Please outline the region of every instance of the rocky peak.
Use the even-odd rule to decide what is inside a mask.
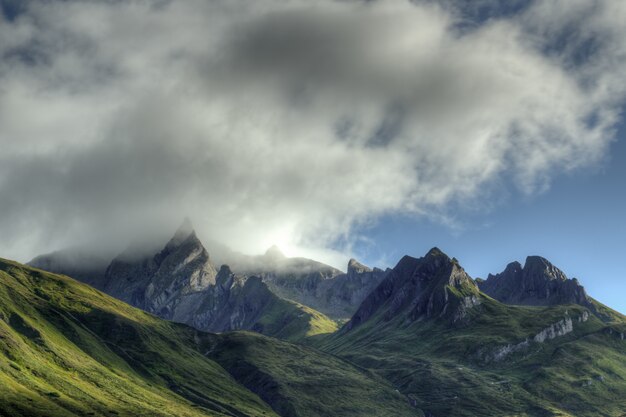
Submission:
[[[400,316],[412,321],[430,318],[446,318],[456,322],[466,317],[468,309],[480,303],[478,288],[474,282],[458,263],[455,259],[450,258],[438,248],[433,248],[422,258],[404,256],[398,263],[387,275],[380,285],[365,299],[350,322],[345,326],[348,330],[376,316],[383,320],[388,321]]]
[[[348,263],[347,270],[347,274],[352,277],[358,274],[364,274],[362,273],[372,272],[372,269],[360,263],[353,258],[351,258]]]
[[[564,304],[580,304],[588,307],[592,305],[584,289],[576,279],[568,279],[565,274],[546,259],[539,256],[528,256],[523,268],[519,262],[510,263],[503,272],[495,275],[490,274],[487,280],[478,283],[480,290],[497,300],[507,304],[530,305],[542,306]]]
[[[165,318],[170,319],[175,316],[176,310],[180,308],[180,300],[187,295],[200,292],[215,283],[216,271],[209,259],[209,254],[197,237],[189,219],[185,220],[174,235],[159,252],[139,257],[130,257],[124,253],[115,258],[106,270],[104,291],[124,301]]]
[[[191,238],[200,243],[196,236],[195,231],[191,222],[189,218],[186,217],[166,246],[166,249],[170,249],[175,248],[183,244],[187,239]]]
[[[521,272],[523,268],[521,264],[519,262],[515,261],[510,263],[505,267],[504,273],[511,274],[516,274]]]
[[[533,279],[536,277],[542,277],[548,280],[566,281],[567,279],[565,274],[546,259],[539,256],[528,256],[523,268],[524,274],[524,278],[529,279]]]

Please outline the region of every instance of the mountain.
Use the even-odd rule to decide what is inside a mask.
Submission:
[[[327,416],[370,416],[374,417],[423,416],[421,410],[411,407],[406,397],[400,393],[386,381],[372,372],[357,367],[331,355],[297,344],[293,344],[254,333],[236,332],[215,336],[209,336],[203,339],[202,349],[207,352],[207,356],[218,362],[226,369],[241,383],[270,404],[277,413],[284,417]]]
[[[372,270],[352,259],[348,263],[347,273],[343,273],[327,265],[304,258],[287,258],[275,247],[269,249],[256,265],[257,269],[250,272],[260,276],[273,292],[283,298],[295,301],[308,306],[334,319],[349,319],[365,297],[378,286],[385,276],[387,272],[376,268]]]
[[[252,416],[319,417],[331,415],[354,416],[420,416],[420,411],[409,406],[407,399],[381,378],[335,357],[316,350],[249,333],[208,334],[184,325],[162,320],[65,276],[57,275],[0,258],[0,415],[22,417],[93,416]]]
[[[286,257],[277,246],[270,247],[263,255],[251,256],[236,252],[216,242],[209,241],[210,252],[223,264],[228,264],[235,273],[247,276],[258,276],[267,284],[271,291],[280,297],[308,306],[335,320],[346,320],[350,318],[363,300],[384,278],[386,271],[377,268],[371,269],[352,259],[348,263],[347,274],[321,262],[301,257]]]
[[[429,416],[608,416],[622,416],[626,405],[626,318],[589,297],[582,304],[563,299],[567,304],[532,306],[507,305],[483,293],[458,262],[435,248],[422,258],[403,257],[377,288],[363,302],[351,320],[337,333],[309,339],[307,343],[377,373],[389,381]],[[547,270],[556,277],[556,269],[541,261],[539,269],[532,258],[528,274]],[[508,294],[502,289],[501,296],[511,300],[519,287],[511,286]]]
[[[166,318],[184,322],[187,318],[183,312],[192,312],[195,306],[205,290],[215,283],[217,272],[210,261],[208,253],[196,235],[187,219],[161,251],[155,254],[142,254],[132,247],[114,259],[106,270],[103,290],[108,294],[142,309]]]
[[[424,318],[446,318],[454,322],[465,319],[468,309],[480,304],[478,287],[472,279],[460,266],[456,260],[450,259],[437,248],[432,248],[425,257],[419,259],[408,256],[403,257],[393,270],[389,272],[383,281],[363,302],[344,329],[348,331],[375,316],[380,314],[382,319],[387,321],[401,316],[405,321],[413,321]]]
[[[260,277],[254,276],[235,275],[228,266],[223,266],[218,273],[212,263],[208,253],[196,235],[190,223],[187,219],[161,251],[154,254],[146,254],[144,250],[132,247],[114,259],[106,270],[102,291],[121,300],[166,319],[191,325],[201,330],[217,332],[246,329],[291,340],[323,332],[331,332],[337,329],[336,324],[321,313],[292,301],[282,299],[272,293]]]
[[[517,262],[511,262],[501,274],[489,275],[487,280],[478,281],[479,289],[486,294],[506,304],[544,306],[564,304],[578,304],[592,308],[593,304],[586,293],[584,287],[580,285],[577,279],[568,279],[566,275],[547,260],[538,256],[528,256],[523,267]]]
[[[100,255],[100,251],[82,248],[69,248],[38,256],[31,260],[28,264],[33,267],[46,270],[55,273],[65,274],[71,276],[96,288],[101,288],[103,284],[105,272],[112,259],[104,255]]]
[[[215,331],[226,331],[242,329],[246,329],[287,340],[297,340],[305,337],[323,333],[329,333],[337,330],[337,325],[321,313],[303,305],[276,296],[258,276],[247,277],[235,275],[225,264],[217,275],[216,285],[209,287],[203,294],[199,304],[187,321],[191,325],[199,329]]]
[[[277,246],[270,247],[264,255],[250,256],[237,252],[215,241],[209,241],[209,251],[197,237],[190,220],[186,218],[174,235],[164,247],[155,248],[154,243],[136,242],[115,257],[87,248],[71,248],[36,257],[28,265],[73,277],[124,301],[165,318],[187,323],[193,322],[194,309],[205,301],[199,300],[205,291],[216,293],[209,288],[215,285],[218,266],[227,265],[238,277],[259,277],[275,295],[298,305],[305,306],[335,320],[347,320],[352,316],[362,301],[382,280],[387,272],[377,268],[371,269],[351,258],[346,274],[324,263],[301,257],[287,258]],[[202,327],[207,330],[218,331],[223,329]],[[233,292],[240,292],[238,284]],[[258,288],[252,284],[249,288]]]

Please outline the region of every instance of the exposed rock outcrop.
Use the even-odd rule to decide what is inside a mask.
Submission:
[[[495,299],[506,304],[544,306],[567,304],[577,304],[592,308],[592,304],[584,289],[579,283],[577,279],[568,279],[564,273],[542,257],[529,255],[524,266],[517,262],[510,263],[502,273],[494,275],[490,274],[487,280],[477,282],[480,290]]]
[[[484,362],[498,362],[503,360],[512,354],[528,349],[532,343],[542,343],[560,337],[564,336],[574,331],[574,322],[582,323],[587,321],[589,317],[589,313],[585,310],[580,316],[574,319],[567,316],[543,329],[531,337],[526,338],[522,341],[515,344],[510,344],[493,349],[488,352],[482,351],[478,353]]]
[[[131,248],[114,259],[106,270],[103,289],[106,293],[163,318],[186,322],[188,318],[182,311],[191,314],[200,294],[215,282],[217,272],[210,261],[209,255],[197,237],[187,219],[160,252],[154,255],[137,255],[136,250]]]
[[[235,274],[224,264],[217,273],[207,251],[197,237],[189,220],[185,221],[163,249],[155,254],[144,254],[141,248],[131,248],[114,259],[106,270],[103,290],[121,300],[166,319],[191,325],[201,330],[217,332],[233,330],[251,330],[270,335],[291,338],[295,335],[306,333],[314,317],[332,325],[329,319],[300,305],[280,298],[272,293],[260,277]],[[283,255],[275,252],[270,254],[276,261]]]
[[[419,259],[408,256],[403,257],[399,262],[387,275],[380,285],[366,298],[350,321],[344,326],[344,331],[348,331],[357,326],[375,317],[387,321],[402,315],[407,320],[414,321],[427,318],[445,318],[454,323],[464,319],[470,310],[481,303],[478,288],[474,282],[458,263],[455,259],[451,259],[437,248],[433,248],[424,257]]]
[[[360,304],[380,283],[386,275],[386,271],[376,268],[372,269],[352,259],[348,263],[347,273],[343,273],[329,266],[310,260],[302,258],[282,258],[279,262],[275,262],[272,268],[256,272],[272,291],[281,297],[309,306],[335,319],[347,319],[352,316]]]

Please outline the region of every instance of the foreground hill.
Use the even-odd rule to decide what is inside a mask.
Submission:
[[[202,339],[202,345],[208,356],[218,362],[240,382],[272,406],[277,413],[284,417],[329,416],[361,416],[392,417],[409,415],[414,416],[424,416],[421,411],[410,406],[407,398],[374,373],[360,369],[338,358],[313,349],[248,332],[235,332],[217,336],[209,335]]]
[[[406,398],[394,390],[388,383],[333,356],[259,335],[239,333],[218,335],[200,332],[190,327],[162,320],[71,279],[0,259],[0,415],[21,416],[139,416],[320,416],[331,415],[354,416],[421,416],[420,411],[409,406]]]
[[[201,415],[248,416],[274,415],[271,408],[256,396],[237,383],[221,366],[203,356],[194,346],[194,334],[186,327],[163,321],[65,277],[34,270],[12,262],[0,260],[0,378],[3,388],[0,392],[0,413],[16,416],[114,415],[197,416]]]
[[[484,294],[457,262],[434,248],[423,258],[404,257],[375,291],[368,296],[352,319],[336,334],[319,338],[315,342],[318,347],[377,372],[390,381],[416,405],[432,416],[493,416],[497,415],[546,416],[622,416],[626,408],[626,322],[623,316],[601,305],[589,297],[580,298],[581,304],[554,305],[538,307],[505,305]],[[525,274],[527,280],[540,282],[533,274]],[[573,283],[560,276],[559,281],[570,287]],[[556,290],[560,297],[568,292]],[[576,287],[572,294],[582,294]],[[544,264],[547,269],[554,271],[551,265]]]

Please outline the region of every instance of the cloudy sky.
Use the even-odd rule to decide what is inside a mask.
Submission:
[[[75,245],[125,246],[128,241],[148,232],[169,232],[188,215],[203,238],[218,240],[247,253],[257,253],[276,243],[288,254],[310,256],[340,266],[352,255],[379,266],[391,265],[404,253],[419,255],[435,244],[460,259],[472,275],[483,276],[529,254],[542,254],[582,280],[594,296],[626,312],[623,258],[625,253],[626,140],[622,124],[626,84],[626,2],[619,0],[471,1],[191,0],[0,0],[0,256],[25,261],[40,253]]]

